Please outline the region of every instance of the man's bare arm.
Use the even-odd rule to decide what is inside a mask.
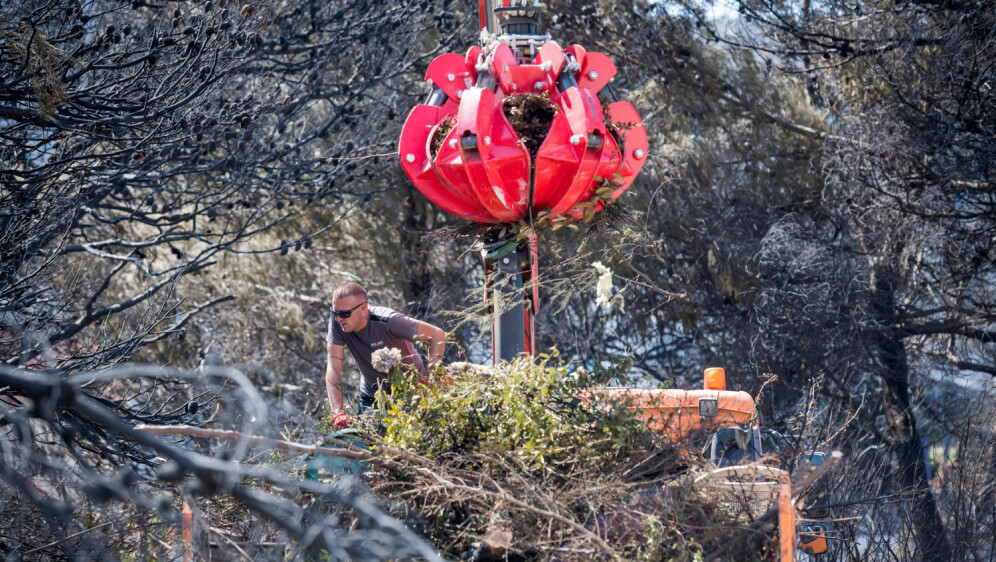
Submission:
[[[441,329],[433,325],[419,321],[416,339],[419,341],[428,341],[428,363],[430,366],[438,363],[442,360],[445,349],[446,337],[446,333]]]
[[[341,378],[343,364],[344,350],[344,346],[329,343],[328,346],[328,362],[326,376],[326,383],[328,395],[333,416],[343,411],[343,396]]]

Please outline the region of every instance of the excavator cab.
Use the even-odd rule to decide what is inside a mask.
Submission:
[[[734,427],[725,427],[715,432],[702,452],[704,458],[711,460],[720,467],[748,464],[759,460],[761,453],[760,437],[756,426],[752,427],[748,425],[741,425]]]
[[[726,390],[725,370],[718,368],[706,369],[704,388],[700,390],[609,388],[596,391],[580,399],[584,402],[596,396],[622,404],[649,427],[674,443],[679,443],[685,451],[701,451],[704,458],[711,460],[718,468],[696,478],[696,483],[720,497],[725,493],[742,496],[746,493],[754,499],[760,514],[774,506],[779,510],[779,555],[781,562],[795,562],[798,547],[811,556],[827,552],[827,534],[831,528],[826,523],[811,523],[797,530],[795,509],[791,500],[791,479],[788,472],[756,462],[765,454],[776,452],[790,441],[775,432],[761,428],[753,398],[747,392]],[[805,459],[812,465],[820,464],[825,456],[821,453],[811,453]]]

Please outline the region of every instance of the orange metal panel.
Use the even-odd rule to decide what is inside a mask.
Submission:
[[[795,562],[795,547],[796,543],[795,526],[795,513],[791,499],[791,486],[787,476],[780,485],[779,490],[778,510],[779,532],[779,553],[781,562]]]
[[[635,412],[651,429],[658,431],[672,439],[680,439],[696,430],[750,423],[757,416],[753,399],[747,392],[739,391],[654,389],[608,388],[591,393],[626,405],[629,410]],[[704,419],[698,415],[698,402],[700,398],[716,398],[718,406],[718,414],[714,418]]]

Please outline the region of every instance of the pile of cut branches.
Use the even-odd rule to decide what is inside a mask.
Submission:
[[[692,490],[690,475],[705,466],[700,459],[649,431],[620,404],[600,402],[585,391],[605,383],[598,376],[560,364],[555,354],[540,356],[535,362],[522,360],[491,369],[437,369],[427,381],[392,372],[392,394],[379,396],[378,412],[360,419],[358,427],[371,437],[371,450],[392,454],[406,466],[401,470],[379,470],[368,473],[368,480],[375,493],[387,499],[392,511],[437,547],[444,557],[467,560],[699,560],[723,552],[719,559],[768,560],[773,549],[766,538],[744,552],[730,551],[731,537],[757,533],[759,527],[716,506]]]

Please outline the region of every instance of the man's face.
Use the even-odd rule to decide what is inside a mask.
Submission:
[[[343,318],[336,314],[336,320],[339,324],[344,332],[353,332],[363,328],[365,326],[368,313],[367,305],[365,303],[365,298],[361,295],[354,296],[350,295],[333,301],[333,310],[337,312],[352,311],[348,318]]]

